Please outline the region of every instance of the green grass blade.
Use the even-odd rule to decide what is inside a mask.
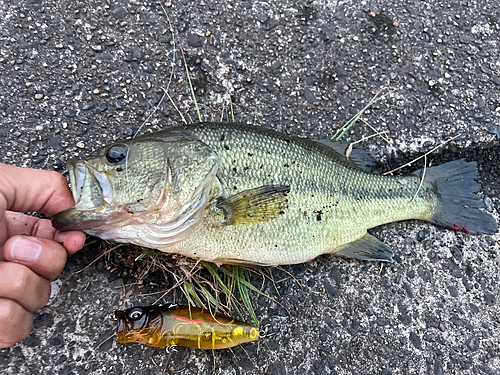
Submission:
[[[235,122],[234,119],[233,105],[232,102],[231,93],[229,85],[229,81],[227,79],[226,81],[227,85],[227,89],[229,97],[229,101],[231,110],[231,116],[233,124]]]
[[[365,107],[357,113],[346,123],[339,129],[337,131],[333,137],[331,139],[335,138],[335,140],[339,141],[345,134],[357,121],[368,108],[375,103],[380,100],[384,98],[384,96],[378,97],[379,95],[385,88],[380,89]]]
[[[230,297],[233,297],[233,293],[228,289],[222,280],[214,267],[215,266],[211,263],[203,261],[202,263],[217,281],[220,285],[225,293]],[[221,270],[220,266],[218,269]]]
[[[280,303],[273,298],[264,293],[251,284],[249,281],[241,279],[240,282],[247,287],[257,293],[265,297],[282,306]],[[221,268],[218,270],[225,274],[231,276],[233,276],[231,272],[225,269]]]
[[[186,290],[187,293],[195,300],[198,305],[204,309],[206,309],[205,305],[202,302],[196,293],[194,289],[190,283],[186,281],[184,283]]]
[[[244,121],[243,120],[247,111],[248,110],[245,110],[240,120],[240,123]]]
[[[237,266],[233,266],[233,272],[235,279],[236,277],[238,289],[243,302],[247,310],[255,325],[259,327],[259,323],[253,308],[253,306],[248,294],[248,288],[241,282],[247,280],[244,280],[246,270],[242,269]]]
[[[239,303],[235,296],[233,291],[232,293],[233,287],[228,288],[221,278],[217,271],[223,269],[216,266],[212,263],[208,262],[201,262],[205,267],[216,280],[223,290],[223,291],[228,298],[231,305],[241,317],[243,317],[237,305]],[[231,275],[231,283],[235,282],[234,281],[234,277],[233,279]]]
[[[184,60],[184,64],[188,81],[192,97],[197,111],[198,117],[200,122],[203,122],[201,116],[200,110],[198,105],[194,91],[190,77],[189,70],[185,60]],[[184,58],[184,54],[183,57]]]
[[[223,309],[221,305],[217,300],[216,298],[212,296],[212,294],[201,285],[199,286],[206,297],[209,303],[220,309]]]
[[[136,261],[150,257],[155,258],[159,257],[158,256],[157,251],[156,251],[152,249],[148,249],[145,251],[136,258],[135,261]]]

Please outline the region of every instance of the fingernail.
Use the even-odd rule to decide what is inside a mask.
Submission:
[[[42,247],[40,243],[36,239],[28,237],[19,237],[13,244],[11,250],[11,256],[13,260],[21,262],[32,262],[36,261],[41,253]]]

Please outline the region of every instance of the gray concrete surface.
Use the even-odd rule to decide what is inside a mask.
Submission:
[[[206,120],[228,113],[227,86],[231,88],[236,117],[294,135],[328,138],[382,87],[393,88],[387,96],[368,111],[364,117],[377,131],[388,131],[389,144],[376,136],[363,144],[382,162],[381,171],[403,164],[453,136],[463,134],[443,151],[428,157],[434,164],[463,157],[479,161],[484,196],[490,198],[497,221],[500,199],[500,171],[498,164],[500,121],[500,5],[495,1],[482,0],[472,1],[347,1],[212,2],[187,0],[166,5],[174,29],[176,46],[184,48],[193,83]],[[213,353],[181,348],[172,365],[188,374],[498,374],[500,370],[499,267],[500,235],[473,237],[414,221],[386,225],[371,232],[395,250],[398,259],[390,267],[323,256],[314,262],[273,271],[276,288],[267,281],[263,289],[284,306],[254,296],[257,315],[273,336],[243,347]],[[16,165],[64,171],[67,158],[83,156],[111,141],[131,135],[154,108],[168,82],[172,58],[172,35],[159,5],[149,1],[107,1],[2,0],[0,10],[0,161]],[[157,271],[145,274],[146,264],[133,261],[141,250],[130,248],[119,249],[77,274],[109,246],[90,238],[85,249],[71,258],[61,278],[63,288],[53,303],[35,314],[34,330],[26,340],[11,348],[0,350],[0,374],[157,374],[165,371],[165,351],[138,345],[119,345],[112,336],[115,323],[109,317],[116,308],[151,303],[172,283]],[[170,94],[182,112],[196,119],[179,53],[177,49]],[[167,99],[148,123],[143,132],[179,123],[179,115]],[[353,142],[374,133],[367,124],[359,122],[346,137]],[[184,302],[179,292],[167,295],[162,301]]]

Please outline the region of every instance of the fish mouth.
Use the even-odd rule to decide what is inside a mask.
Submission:
[[[71,189],[75,202],[75,206],[59,213],[53,217],[52,222],[53,226],[60,231],[79,230],[89,230],[94,228],[103,224],[105,216],[102,212],[105,208],[106,204],[111,202],[111,190],[109,180],[106,174],[98,171],[89,166],[83,161],[72,159],[67,162]]]

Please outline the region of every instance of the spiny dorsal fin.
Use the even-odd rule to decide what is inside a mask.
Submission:
[[[288,205],[288,200],[287,196],[290,191],[290,187],[285,185],[267,185],[243,191],[217,203],[217,207],[223,210],[225,215],[225,224],[229,225],[242,224],[250,224],[268,221],[276,218],[281,214],[283,214]]]
[[[362,260],[377,261],[392,262],[393,251],[382,242],[369,234],[368,234],[355,241],[343,246],[338,250],[334,252],[335,255],[350,258]]]
[[[354,145],[348,159],[346,157],[346,150],[349,145],[343,142],[325,139],[323,140],[314,140],[314,142],[318,143],[325,147],[329,148],[337,153],[349,164],[353,167],[369,173],[376,173],[376,169],[374,167],[376,160],[373,156],[363,149],[356,145]]]

